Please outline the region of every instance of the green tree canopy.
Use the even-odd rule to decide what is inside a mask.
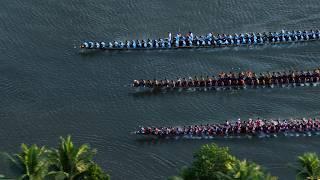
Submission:
[[[22,144],[21,147],[22,152],[15,154],[11,156],[7,154],[7,156],[11,161],[13,164],[14,169],[16,169],[19,173],[19,175],[18,179],[25,180],[43,180],[46,176],[48,172],[49,161],[48,160],[48,150],[44,147],[38,147],[37,145],[33,145],[29,147],[25,144]]]
[[[103,171],[100,166],[99,166],[96,164],[92,164],[89,168],[87,172],[83,175],[83,179],[86,180],[110,180],[110,176],[104,172]]]
[[[174,176],[169,179],[177,180],[181,179],[186,180],[214,180],[225,179],[254,180],[259,180],[264,179],[269,180],[273,180],[277,179],[277,178],[265,173],[260,166],[254,163],[249,162],[245,160],[241,161],[235,157],[231,155],[229,149],[226,147],[219,147],[215,144],[209,144],[201,147],[199,151],[194,154],[194,159],[195,159],[190,167],[186,167],[182,169],[179,176]]]
[[[194,159],[195,159],[190,168],[184,168],[181,173],[182,178],[186,180],[193,180],[197,179],[201,180],[220,179],[221,179],[222,174],[226,174],[228,170],[227,167],[230,164],[234,163],[236,159],[234,156],[230,155],[229,150],[227,147],[218,147],[217,145],[213,144],[208,144],[210,145],[206,145],[202,146],[200,150],[194,154]]]
[[[320,179],[320,163],[319,156],[315,153],[306,153],[298,157],[298,163],[299,165],[297,169],[297,173],[296,178],[300,180],[305,179],[316,180]]]
[[[109,175],[104,172],[93,160],[93,156],[95,155],[96,151],[85,144],[78,147],[79,146],[74,145],[72,141],[70,135],[66,138],[60,138],[61,140],[59,145],[57,149],[50,150],[43,147],[38,147],[37,145],[33,145],[29,147],[23,143],[21,146],[22,152],[11,156],[7,153],[3,153],[12,163],[13,167],[16,171],[14,173],[20,175],[13,179],[28,180],[43,180],[47,179],[62,180],[108,180],[110,179]],[[5,176],[0,174],[0,179],[10,179]]]
[[[227,164],[227,168],[228,170],[226,179],[243,180],[276,180],[277,178],[265,173],[261,167],[261,166],[258,165],[252,162],[249,162],[245,160],[241,161],[238,160],[234,163]]]
[[[94,165],[93,158],[97,150],[92,150],[86,143],[78,147],[75,145],[73,143],[70,136],[66,138],[60,138],[60,143],[58,149],[53,149],[50,158],[52,163],[51,169],[54,169],[49,174],[58,177],[64,177],[64,179],[73,180],[77,179],[82,178],[86,175],[90,174],[88,169]]]

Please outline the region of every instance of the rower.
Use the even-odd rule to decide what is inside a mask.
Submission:
[[[272,33],[271,32],[272,42],[276,42],[277,41],[277,37],[275,33],[276,32]]]
[[[132,48],[136,48],[136,41],[134,40],[132,40],[131,45],[132,43]]]
[[[303,32],[299,31],[297,32],[298,40],[303,40],[302,33]]]
[[[284,41],[284,36],[283,38],[284,34],[284,30],[281,30],[280,33],[277,33],[279,38],[279,40],[280,42]]]
[[[156,48],[160,47],[159,46],[158,40],[154,40],[154,47]]]
[[[138,48],[141,48],[142,46],[142,44],[140,40],[136,40],[138,41],[136,43]]]
[[[289,37],[288,32],[287,30],[283,35],[283,36],[285,40],[285,41],[289,41]]]
[[[100,48],[104,49],[106,47],[106,43],[104,42],[100,42]]]
[[[205,46],[205,40],[202,39],[201,41],[201,45],[204,46]]]
[[[241,124],[241,120],[242,119],[238,118],[237,123],[237,125],[240,125]]]
[[[305,40],[309,40],[310,39],[309,36],[309,32],[308,31],[304,31],[305,35],[304,38]]]
[[[179,40],[176,40],[175,43],[175,47],[179,47]]]
[[[81,46],[79,47],[84,48],[88,48],[89,46],[90,45],[86,42],[83,42]]]
[[[229,121],[227,120],[226,119],[225,125],[228,126],[230,125]]]
[[[253,40],[257,40],[258,38],[256,34],[256,33],[253,32],[252,34]]]
[[[210,46],[211,44],[211,40],[207,40],[206,45]]]
[[[176,41],[180,41],[181,34],[179,33],[177,33],[175,39]]]
[[[207,34],[206,39],[207,40],[211,41],[212,37],[213,36],[211,32]]]
[[[240,38],[238,34],[235,34],[234,38],[235,40],[236,45],[240,45],[241,43],[241,42]]]
[[[232,46],[234,43],[233,38],[230,34],[228,37],[228,40]]]
[[[182,42],[182,46],[185,47],[186,47],[186,41],[184,39]]]
[[[117,41],[113,41],[115,42],[113,43],[115,48],[117,48],[119,44]]]
[[[147,43],[144,39],[142,42],[144,48],[147,48]]]
[[[189,37],[190,41],[193,41],[194,37],[193,33],[191,32],[189,32]]]
[[[242,44],[246,44],[247,42],[244,34],[241,34],[240,36],[242,40]]]
[[[307,33],[308,35],[307,31],[304,30],[302,33],[302,39],[304,40],[308,40],[308,36]]]
[[[192,46],[192,42],[189,38],[189,40],[187,40],[187,46],[191,47]]]
[[[253,31],[252,35],[252,39],[255,44],[257,43],[257,37],[255,33]]]
[[[295,31],[291,31],[290,33],[289,31],[289,34],[291,38],[292,42],[293,41],[297,40],[297,37]]]
[[[280,41],[285,42],[286,41],[285,36],[283,33],[280,37]]]
[[[273,33],[275,34],[276,40],[278,42],[280,42],[280,37],[278,36],[280,36],[278,32]]]
[[[152,48],[153,46],[153,45],[152,41],[148,38],[147,43],[147,47]]]
[[[317,30],[319,29],[315,30],[315,38],[319,39],[319,30]]]
[[[172,35],[170,31],[168,34],[168,41],[170,45],[172,41]]]
[[[126,43],[125,47],[126,45],[126,48],[130,48],[130,41],[127,40]]]
[[[89,42],[89,48],[94,49],[96,48],[96,42]]]
[[[121,40],[119,43],[119,47],[122,48],[124,47],[124,44]]]
[[[245,35],[247,40],[251,39],[251,34],[250,33],[246,33],[246,35]]]
[[[159,41],[161,48],[165,48],[165,43],[163,39],[159,39]]]
[[[311,28],[309,35],[309,39],[315,39],[316,38],[315,33]]]

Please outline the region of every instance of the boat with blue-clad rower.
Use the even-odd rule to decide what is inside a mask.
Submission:
[[[163,49],[173,49],[206,48],[213,48],[231,46],[261,45],[268,44],[293,43],[291,42],[302,42],[320,40],[320,34],[319,30],[299,31],[287,31],[283,30],[279,32],[259,33],[250,32],[252,33],[228,34],[220,34],[208,33],[207,35],[203,35],[197,36],[190,32],[185,35],[178,33],[172,38],[172,33],[168,33],[168,36],[165,38],[154,39],[140,40],[130,40],[122,41],[102,42],[86,41],[82,42],[80,46],[81,49],[89,49],[112,50],[130,50]]]

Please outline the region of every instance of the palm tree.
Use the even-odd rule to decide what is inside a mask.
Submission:
[[[42,147],[38,147],[37,145],[33,145],[29,147],[27,145],[23,144],[21,146],[22,152],[18,154],[14,154],[13,156],[8,155],[10,154],[5,154],[11,161],[13,163],[13,167],[18,170],[21,175],[17,178],[23,180],[40,180],[44,179],[47,175],[47,169],[49,164],[48,161],[47,157],[48,151],[44,146]]]
[[[51,168],[52,169],[53,169],[49,174],[60,178],[58,179],[62,179],[73,180],[82,177],[89,172],[90,167],[94,164],[93,159],[92,161],[93,156],[96,152],[95,150],[91,150],[89,146],[85,144],[80,146],[81,147],[76,147],[71,140],[71,139],[70,135],[65,139],[61,137],[60,136],[61,141],[59,146],[58,149],[56,149],[52,150],[52,153],[50,159],[53,164]]]
[[[315,153],[306,153],[301,156],[298,156],[298,162],[299,166],[297,169],[297,173],[296,178],[299,179],[306,179],[315,180],[320,179],[320,161],[318,155]]]
[[[258,180],[262,179],[269,180],[274,180],[278,178],[274,177],[273,177],[265,173],[260,166],[254,163],[246,161],[246,160],[241,161],[237,160],[235,163],[231,163],[227,164],[227,168],[228,170],[227,174],[226,179],[248,180]]]

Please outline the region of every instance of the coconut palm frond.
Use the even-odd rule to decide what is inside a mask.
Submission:
[[[52,152],[50,156],[51,161],[54,165],[54,169],[61,172],[65,174],[67,179],[75,179],[73,178],[78,177],[82,174],[85,174],[89,169],[90,166],[94,163],[92,159],[95,153],[95,151],[91,149],[88,145],[85,144],[78,147],[75,145],[73,143],[70,136],[66,136],[68,137],[66,138],[61,137],[59,146],[57,150]]]
[[[299,164],[298,168],[296,168],[297,173],[296,175],[297,179],[319,179],[320,177],[320,160],[317,154],[315,153],[306,153],[298,157],[298,164]]]

